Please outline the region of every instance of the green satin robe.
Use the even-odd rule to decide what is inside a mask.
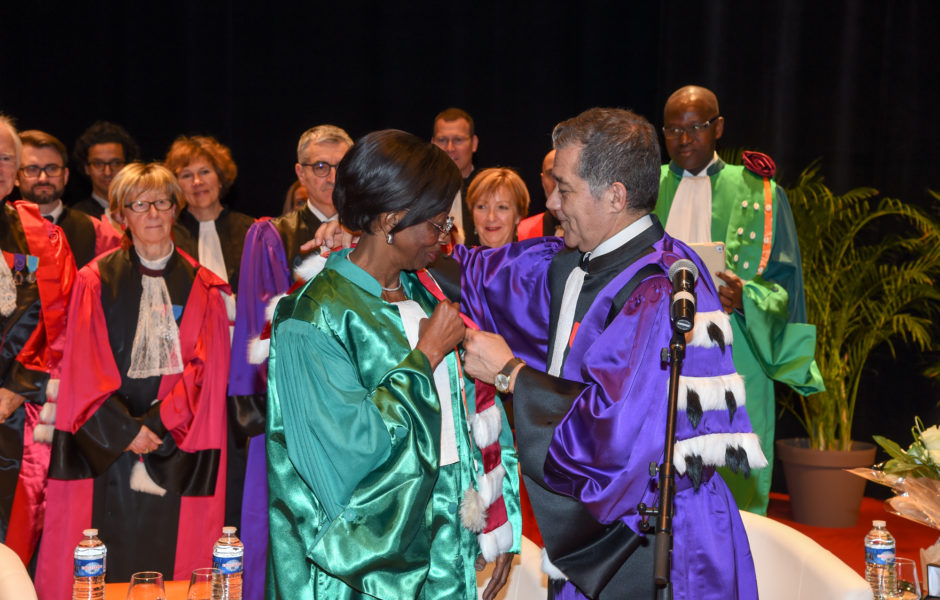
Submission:
[[[772,217],[771,229],[765,232],[765,203],[763,179],[739,165],[727,165],[719,159],[707,170],[712,186],[712,241],[726,243],[726,268],[744,280],[742,295],[743,311],[735,311],[731,316],[734,343],[732,347],[735,369],[744,376],[748,414],[754,431],[760,436],[761,448],[769,463],[773,465],[776,413],[774,381],[782,382],[805,396],[825,389],[814,357],[816,336],[815,325],[807,324],[799,244],[791,212],[784,191],[771,180],[773,204],[769,207]],[[773,468],[769,467],[751,473],[748,478],[722,466],[719,471],[734,495],[740,509],[766,516]],[[666,224],[683,170],[674,163],[662,166],[659,195],[655,211],[662,223]],[[758,271],[765,235],[773,246],[764,272]]]
[[[459,462],[439,467],[441,410],[429,363],[423,352],[410,349],[398,308],[382,300],[380,284],[347,258],[347,251],[332,254],[322,274],[279,304],[274,318],[269,367],[269,392],[266,445],[268,464],[270,529],[266,598],[378,598],[477,599],[475,560],[479,552],[476,535],[460,525],[459,504],[465,489],[475,481],[474,468],[482,469],[482,456],[469,439],[455,353],[446,356],[450,379]],[[505,413],[500,440],[505,471],[503,494],[513,533],[513,552],[519,552],[521,524],[518,494],[518,463]],[[405,293],[430,315],[436,302],[411,272],[401,274]],[[471,414],[475,410],[472,379],[464,382]]]

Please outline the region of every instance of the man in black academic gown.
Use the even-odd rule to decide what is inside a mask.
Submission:
[[[17,175],[16,183],[24,200],[37,204],[42,216],[60,227],[66,236],[79,269],[96,257],[96,227],[91,218],[83,212],[66,207],[62,201],[69,175],[67,150],[62,142],[50,134],[37,130],[30,130],[19,133],[23,146],[21,166]]]

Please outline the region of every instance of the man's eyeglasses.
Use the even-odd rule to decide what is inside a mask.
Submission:
[[[41,173],[45,173],[49,178],[58,177],[63,173],[65,167],[55,164],[49,164],[44,166],[32,165],[25,166],[20,169],[28,178],[33,179],[38,178]]]
[[[108,166],[112,172],[116,172],[125,166],[125,161],[121,159],[113,159],[109,161],[105,161],[97,159],[93,159],[88,163],[91,168],[96,171],[103,171]]]
[[[133,212],[140,213],[145,213],[150,211],[151,205],[159,211],[167,211],[171,209],[175,206],[175,201],[168,199],[162,198],[154,201],[150,201],[136,200],[130,203],[125,204],[124,206]]]
[[[434,144],[442,148],[446,148],[450,142],[455,147],[464,145],[470,142],[470,137],[456,136],[454,137],[436,137],[432,140]]]
[[[693,124],[688,127],[663,127],[662,130],[666,138],[672,139],[681,137],[684,132],[691,137],[696,137],[707,130],[713,122],[722,116],[719,114],[702,123]]]
[[[331,171],[339,166],[337,165],[328,163],[324,161],[318,161],[314,163],[301,163],[301,166],[310,168],[315,176],[322,177],[328,177]]]
[[[453,228],[454,224],[454,216],[449,216],[442,226],[430,220],[425,220],[430,224],[439,231],[439,237],[443,237],[448,235]]]

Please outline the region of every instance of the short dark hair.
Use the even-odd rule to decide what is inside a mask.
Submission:
[[[140,150],[138,145],[126,130],[120,125],[105,121],[97,121],[92,125],[76,140],[72,155],[76,170],[83,173],[88,161],[88,152],[91,147],[98,144],[117,143],[121,145],[123,150],[125,163],[135,162],[140,156]]]
[[[473,118],[465,111],[459,108],[452,107],[446,109],[438,114],[435,118],[432,124],[432,137],[434,134],[434,128],[438,120],[442,120],[446,122],[450,122],[462,119],[466,120],[469,125],[469,132],[471,139],[475,134],[475,127]]]
[[[367,134],[358,140],[340,162],[337,169],[333,199],[341,223],[349,229],[370,233],[370,226],[383,212],[408,211],[392,231],[399,231],[449,210],[464,181],[453,160],[440,148],[409,133],[397,130],[382,130]]]
[[[68,155],[66,147],[60,140],[48,133],[38,130],[28,130],[20,132],[20,139],[23,145],[38,148],[51,148],[58,152],[63,162],[62,167],[68,167]]]
[[[557,149],[573,144],[582,145],[577,174],[588,182],[593,196],[598,197],[613,182],[621,182],[627,190],[629,209],[650,213],[655,207],[658,194],[661,169],[660,162],[660,148],[656,131],[645,118],[629,110],[612,108],[592,108],[575,117],[559,123],[554,129],[552,135],[553,145]]]

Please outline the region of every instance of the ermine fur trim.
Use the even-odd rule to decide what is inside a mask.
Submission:
[[[693,389],[698,395],[702,410],[727,410],[727,404],[725,398],[725,391],[732,391],[738,408],[745,406],[745,388],[742,376],[736,373],[726,375],[706,377],[679,376],[679,387],[678,410],[685,411],[687,407],[687,400],[689,388]]]
[[[279,301],[287,295],[285,294],[277,294],[270,299],[265,308],[265,319],[267,323],[273,323],[274,312]]]
[[[53,437],[54,429],[53,425],[41,423],[35,426],[33,430],[33,438],[34,442],[41,443],[51,444]]]
[[[142,461],[137,461],[133,467],[130,482],[130,487],[132,490],[163,497],[166,493],[166,490],[160,486],[151,478]]]
[[[486,524],[487,515],[486,512],[486,507],[480,494],[473,486],[467,488],[461,501],[459,510],[462,524],[467,529],[475,533],[482,532]]]
[[[505,467],[501,463],[478,479],[479,494],[483,500],[484,506],[489,507],[498,498],[502,495],[503,489],[503,481],[505,474]]]
[[[293,274],[296,281],[308,281],[314,277],[322,271],[326,262],[326,258],[314,253],[307,256],[298,266],[293,269]]]
[[[744,449],[748,458],[748,463],[752,469],[764,468],[768,463],[761,449],[757,435],[753,433],[717,433],[698,436],[676,442],[674,456],[674,465],[678,474],[683,475],[686,470],[686,456],[701,456],[704,465],[716,467],[725,466],[726,447],[740,447]]]
[[[54,424],[56,417],[56,402],[47,401],[42,407],[39,414],[39,422],[45,424]]]
[[[235,297],[235,294],[231,294],[223,293],[222,295],[223,299],[226,309],[227,316],[230,322],[234,322],[236,315],[237,305]]]
[[[545,548],[542,548],[542,571],[550,578],[554,580],[560,580],[565,581],[569,578],[562,572],[550,561]]]
[[[248,362],[251,364],[258,365],[262,364],[268,359],[270,350],[270,339],[265,339],[263,340],[258,337],[253,337],[248,344]]]
[[[499,555],[508,551],[512,548],[513,540],[513,532],[511,524],[507,521],[492,531],[485,533],[480,533],[477,537],[481,552],[486,562],[491,562],[496,559]]]
[[[50,378],[47,383],[46,388],[46,395],[47,401],[50,399],[54,401],[58,396],[60,383],[60,379],[56,378]]]
[[[732,344],[733,335],[729,315],[723,311],[700,312],[695,314],[692,338],[688,345],[693,346],[707,348],[716,347],[718,344],[709,337],[708,330],[708,323],[714,323],[720,329],[724,337],[724,342],[726,346]]]
[[[482,449],[498,441],[501,430],[502,423],[501,412],[495,404],[480,413],[475,413],[471,418],[471,428],[476,446]]]

